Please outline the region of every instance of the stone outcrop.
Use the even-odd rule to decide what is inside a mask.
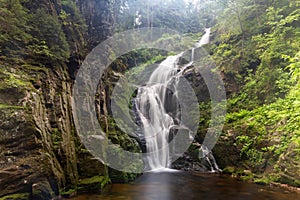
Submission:
[[[1,95],[1,103],[0,116],[1,120],[0,129],[0,142],[1,146],[0,163],[0,197],[18,193],[25,196],[29,196],[33,199],[48,199],[63,193],[73,192],[82,179],[98,176],[108,177],[107,168],[102,164],[91,156],[80,143],[79,137],[77,137],[72,115],[71,102],[71,98],[72,94],[71,89],[72,83],[66,70],[66,66],[61,66],[51,69],[35,67],[36,66],[26,66],[21,72],[22,76],[15,72],[13,76],[10,71],[14,69],[4,70],[3,75],[4,83],[0,91]],[[17,83],[14,85],[8,83],[13,80]]]
[[[71,105],[72,87],[76,73],[87,52],[112,33],[112,21],[111,14],[108,10],[110,2],[90,1],[76,1],[77,5],[68,2],[68,6],[60,0],[44,0],[40,1],[32,0],[23,4],[32,13],[41,8],[56,19],[61,20],[58,16],[61,14],[62,8],[70,12],[78,24],[64,23],[62,27],[70,48],[70,56],[68,64],[56,63],[41,64],[38,60],[31,60],[27,62],[37,64],[26,64],[27,60],[24,58],[23,64],[17,64],[1,62],[0,77],[0,199],[48,199],[60,195],[71,195],[82,189],[92,189],[101,190],[110,180],[108,176],[108,168],[96,159],[87,151],[77,135],[73,120]],[[86,23],[88,29],[86,34],[83,23]],[[101,113],[100,119],[107,113]],[[105,10],[105,12],[98,12],[98,10]],[[102,104],[104,111],[106,106]],[[126,147],[125,143],[119,142]]]

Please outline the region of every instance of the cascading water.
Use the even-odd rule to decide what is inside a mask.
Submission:
[[[195,46],[197,47],[201,47],[201,46],[209,43],[210,33],[211,32],[211,28],[206,28],[205,30],[205,34],[201,37],[200,41],[197,42]]]
[[[212,153],[206,146],[202,145],[200,151],[200,158],[204,159],[204,161],[208,163],[211,172],[220,172],[221,170],[218,166],[214,157]]]
[[[180,110],[176,100],[176,92],[177,84],[179,84],[179,79],[182,75],[185,69],[193,64],[194,56],[194,47],[191,53],[191,61],[181,69],[178,69],[178,63],[183,54],[183,53],[173,56],[167,57],[157,68],[151,75],[146,85],[139,88],[135,102],[135,107],[136,105],[138,115],[142,123],[143,134],[146,141],[146,149],[148,153],[151,152],[147,158],[148,164],[148,169],[153,170],[160,169],[169,167],[171,161],[168,144],[170,133],[172,128],[176,127],[185,126],[178,120],[180,117]],[[196,43],[195,47],[197,48],[209,42],[210,27],[208,28],[200,41]],[[174,88],[175,92],[174,93],[168,88]],[[158,151],[162,149],[164,151]]]
[[[168,142],[169,132],[171,127],[175,125],[175,121],[166,110],[165,105],[167,100],[166,95],[169,82],[172,78],[177,72],[176,68],[176,64],[181,55],[181,54],[174,56],[170,56],[160,64],[156,70],[152,74],[146,86],[139,88],[137,97],[136,102],[137,111],[141,120],[143,126],[144,132],[144,136],[146,140],[146,144],[147,152],[153,152],[151,156],[148,157],[148,164],[150,169],[164,168],[168,167],[169,163],[169,157]],[[162,148],[167,148],[161,153],[157,150]]]

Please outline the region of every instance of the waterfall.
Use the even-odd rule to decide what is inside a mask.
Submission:
[[[195,47],[201,47],[201,46],[209,43],[210,34],[211,30],[211,28],[206,28],[205,31],[205,33],[201,38],[195,45]]]
[[[178,63],[183,54],[183,52],[177,55],[167,57],[156,69],[151,75],[146,85],[138,88],[138,92],[135,101],[135,106],[139,117],[142,123],[143,134],[146,141],[146,149],[148,154],[147,158],[148,166],[149,170],[168,168],[171,161],[168,144],[169,140],[169,136],[172,128],[177,127],[186,127],[180,121],[180,110],[177,102],[176,101],[176,91],[172,91],[170,88],[176,89],[179,83],[179,79],[182,75],[185,69],[193,64],[194,54],[194,47],[191,51],[191,61],[179,70]],[[203,36],[200,41],[195,44],[196,48],[209,42],[210,29],[206,29],[206,32]]]
[[[214,157],[212,153],[205,145],[201,145],[200,151],[199,153],[199,157],[205,160],[206,163],[208,163],[211,172],[219,172],[221,171],[218,166]]]
[[[138,88],[138,93],[136,99],[136,103],[137,111],[142,122],[143,128],[144,136],[146,140],[146,144],[147,152],[151,152],[153,154],[147,158],[149,167],[151,169],[165,168],[169,166],[169,151],[168,147],[169,131],[175,124],[174,118],[172,118],[171,114],[167,112],[165,105],[171,102],[167,102],[168,85],[177,72],[177,65],[178,59],[182,56],[179,54],[175,56],[170,56],[162,62],[152,74],[146,86]],[[158,149],[164,149],[163,153],[158,152]]]
[[[195,48],[192,48],[191,53],[191,62],[195,61],[194,60],[194,56]]]

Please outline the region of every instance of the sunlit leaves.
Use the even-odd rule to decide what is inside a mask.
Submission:
[[[290,64],[287,67],[291,72],[293,78],[296,82],[300,83],[300,51],[294,56],[296,57],[293,57],[285,55],[283,58],[289,61]]]

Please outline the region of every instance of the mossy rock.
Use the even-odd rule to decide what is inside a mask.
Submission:
[[[300,187],[300,180],[295,178],[295,177],[287,175],[288,174],[283,174],[283,172],[280,176],[279,182],[285,184],[296,187]]]
[[[234,167],[235,166],[229,166],[225,167],[222,171],[223,174],[226,174],[231,175],[235,177],[237,177],[242,180],[245,181],[252,181],[254,180],[254,176],[255,176],[250,170],[246,170]]]
[[[229,167],[226,167],[221,171],[225,174],[230,174],[230,175],[235,173],[236,172],[236,168],[232,166],[227,166]]]
[[[271,182],[266,178],[257,178],[259,179],[254,179],[254,183],[255,183],[259,185],[264,185],[264,186],[269,184]]]
[[[89,178],[81,179],[79,182],[78,186],[78,190],[83,191],[91,191],[95,190],[102,191],[102,190],[105,186],[111,182],[110,178],[106,176],[104,176],[98,175],[100,176],[96,176]]]
[[[191,157],[196,160],[199,160],[199,152],[200,146],[198,146],[194,144],[193,144],[189,146],[188,151]]]
[[[77,189],[73,188],[65,190],[64,190],[60,192],[60,195],[66,198],[70,198],[77,195]]]
[[[0,109],[22,109],[26,108],[22,106],[17,106],[5,104],[1,104],[0,102]]]
[[[243,171],[239,171],[238,170],[237,175],[241,180],[246,181],[252,181],[254,177],[253,173],[249,170],[241,170]]]
[[[41,181],[32,185],[32,193],[30,199],[39,200],[47,199],[51,199],[55,196],[50,184],[48,181]]]
[[[28,193],[19,193],[17,194],[13,194],[2,197],[0,197],[0,200],[28,200],[30,196],[30,194]]]
[[[127,183],[135,180],[136,177],[140,175],[139,174],[131,173],[124,172],[113,169],[109,169],[109,174],[110,178],[113,183]]]

